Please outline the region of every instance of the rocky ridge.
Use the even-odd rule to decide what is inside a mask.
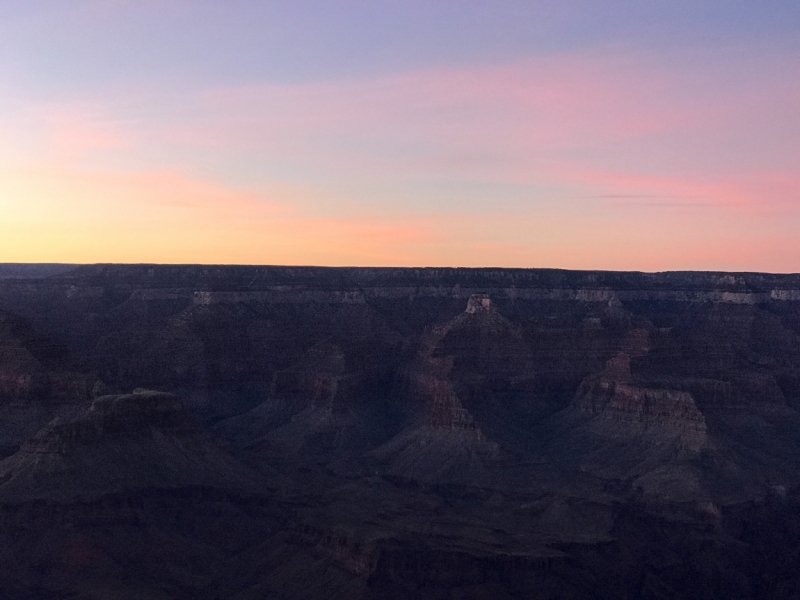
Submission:
[[[252,475],[236,461],[214,445],[195,418],[175,395],[137,389],[133,394],[101,396],[84,409],[77,408],[72,415],[57,417],[24,443],[18,452],[0,462],[0,501],[47,499],[67,500],[77,496],[84,498],[138,488],[176,488],[198,486],[245,489],[252,484]]]
[[[0,350],[1,409],[20,416],[0,420],[7,451],[0,470],[0,559],[17,567],[0,573],[0,587],[20,597],[121,596],[188,598],[532,598],[782,598],[798,586],[796,544],[800,449],[800,276],[716,273],[629,273],[483,269],[357,269],[97,265],[54,270],[48,277],[6,277],[0,283]]]

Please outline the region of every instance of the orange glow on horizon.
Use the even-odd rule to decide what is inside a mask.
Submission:
[[[89,94],[29,100],[24,94],[6,101],[16,110],[0,116],[0,262],[71,262],[555,267],[576,269],[800,271],[800,176],[796,171],[797,142],[791,135],[800,88],[791,74],[794,62],[778,61],[771,72],[761,63],[742,67],[728,56],[723,68],[709,56],[677,67],[650,54],[575,51],[496,64],[441,66],[355,78],[336,78],[290,83],[257,80],[236,84],[212,81],[193,89],[148,88],[128,81]],[[739,86],[744,76],[764,85]],[[781,89],[781,94],[765,94],[762,89]]]
[[[5,262],[57,262],[80,263],[109,262],[280,264],[348,264],[363,260],[403,262],[404,256],[393,256],[391,244],[418,239],[422,236],[420,228],[401,223],[372,223],[366,221],[301,217],[293,204],[299,202],[298,191],[287,187],[273,191],[274,200],[253,192],[226,189],[211,182],[194,180],[174,173],[110,174],[90,174],[51,169],[0,169],[0,208],[4,216],[0,224],[0,255]]]
[[[209,181],[196,180],[174,173],[94,174],[52,169],[0,169],[0,255],[4,262],[272,264],[302,265],[555,267],[577,269],[660,270],[679,269],[762,270],[765,263],[774,272],[790,272],[800,243],[790,231],[778,232],[766,246],[733,220],[724,221],[715,211],[699,210],[687,221],[686,214],[667,211],[656,221],[651,213],[619,220],[612,205],[598,213],[567,216],[554,212],[528,217],[492,215],[423,215],[402,219],[320,218],[304,214],[301,208],[308,200],[308,190],[287,186],[264,193],[229,189]],[[773,256],[785,256],[785,262],[774,261]]]

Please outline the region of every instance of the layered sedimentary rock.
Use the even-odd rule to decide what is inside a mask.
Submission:
[[[358,269],[100,265],[0,271],[0,430],[5,452],[0,467],[0,564],[0,589],[14,597],[325,598],[740,598],[791,597],[800,567],[796,552],[800,446],[800,276],[714,273],[629,273],[483,269]]]
[[[468,300],[464,312],[443,325],[435,326],[423,336],[418,353],[403,375],[410,398],[423,409],[415,423],[371,454],[386,464],[388,473],[409,478],[419,477],[427,481],[456,481],[476,484],[490,480],[493,465],[501,455],[499,445],[489,437],[464,403],[480,411],[485,409],[481,392],[488,379],[501,388],[518,385],[531,377],[530,352],[522,337],[521,331],[495,310],[488,294],[473,294]]]
[[[579,410],[599,415],[611,420],[669,427],[679,431],[689,431],[705,433],[706,427],[702,413],[698,410],[691,395],[686,392],[672,390],[634,386],[614,381],[597,380],[590,383],[585,383],[579,391],[573,406]]]
[[[6,456],[17,450],[24,440],[57,415],[70,410],[71,406],[87,400],[95,393],[102,392],[105,386],[90,373],[77,373],[64,348],[53,343],[34,329],[26,319],[0,311],[0,456]]]
[[[572,405],[574,409],[615,421],[635,423],[673,429],[677,431],[704,434],[706,430],[705,420],[689,392],[647,386],[647,382],[633,382],[630,367],[631,356],[625,352],[621,352],[607,362],[607,367],[602,373],[588,378],[579,387]]]
[[[298,399],[303,403],[331,409],[346,407],[363,384],[363,377],[357,371],[347,372],[344,353],[339,346],[327,341],[323,341],[312,346],[297,364],[288,369],[276,372],[270,391],[270,397],[286,399]]]
[[[73,414],[56,418],[23,444],[19,451],[0,463],[0,499],[7,501],[42,499],[67,499],[77,496],[86,497],[138,488],[175,488],[197,486],[224,487],[247,486],[249,474],[246,469],[214,445],[200,427],[196,419],[174,395],[137,389],[133,394],[105,396],[95,399],[87,408],[77,408]]]

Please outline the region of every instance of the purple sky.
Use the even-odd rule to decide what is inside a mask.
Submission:
[[[800,4],[793,2],[467,2],[59,1],[9,0],[0,6],[0,261],[256,263],[269,264],[513,266],[651,270],[684,269],[800,271]]]

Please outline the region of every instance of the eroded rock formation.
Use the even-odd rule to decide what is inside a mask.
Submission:
[[[18,452],[0,462],[0,499],[12,502],[37,499],[56,499],[67,500],[77,496],[88,497],[140,488],[176,488],[198,486],[221,487],[246,487],[249,475],[247,469],[216,447],[199,425],[196,418],[175,395],[137,389],[133,394],[97,397],[87,408],[77,408],[72,415],[57,417],[24,443]]]
[[[800,583],[797,532],[800,527],[800,276],[712,273],[629,273],[483,269],[350,269],[102,265],[0,269],[0,562],[0,589],[10,597],[329,598],[789,598]]]

